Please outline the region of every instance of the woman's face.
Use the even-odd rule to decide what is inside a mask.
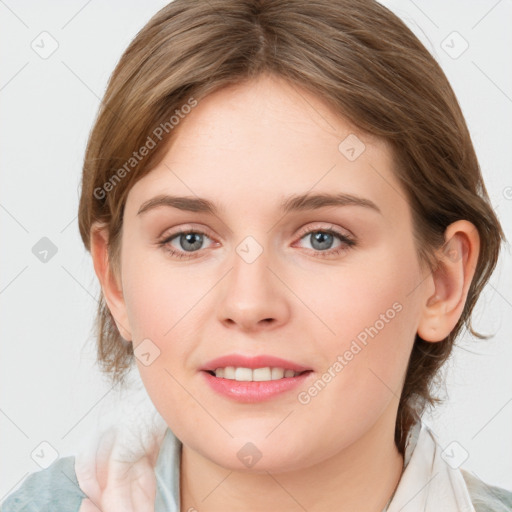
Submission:
[[[162,162],[130,189],[125,208],[121,254],[123,297],[127,324],[132,336],[138,369],[151,399],[169,426],[187,447],[225,468],[283,471],[307,467],[360,443],[378,430],[392,436],[404,374],[428,290],[414,248],[410,208],[394,176],[390,147],[355,131],[310,93],[267,76],[247,84],[224,89],[199,102],[175,129],[174,138]],[[147,202],[164,195],[189,198],[155,206]],[[223,370],[215,377],[214,368],[241,367]],[[347,196],[361,198],[359,205]]]

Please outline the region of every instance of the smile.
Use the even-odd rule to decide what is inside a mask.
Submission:
[[[211,372],[215,377],[238,381],[253,382],[259,382],[279,380],[285,378],[291,378],[299,375],[304,372],[297,372],[292,369],[288,369],[277,367],[265,367],[250,369],[252,368],[228,366],[222,368],[218,368]]]
[[[210,389],[216,394],[235,402],[254,403],[269,400],[275,397],[284,396],[295,388],[302,385],[314,372],[311,368],[299,363],[271,355],[263,354],[256,355],[234,354],[227,354],[210,361],[200,367],[200,372]]]

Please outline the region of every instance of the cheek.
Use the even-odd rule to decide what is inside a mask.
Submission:
[[[332,313],[328,321],[335,334],[327,334],[316,341],[319,351],[323,352],[324,365],[319,372],[319,380],[303,390],[300,400],[304,407],[304,420],[310,422],[311,426],[330,425],[332,431],[324,433],[327,445],[340,443],[335,434],[343,431],[346,437],[345,442],[356,439],[360,432],[365,431],[390,407],[398,407],[402,384],[414,338],[414,311],[407,305],[403,285],[392,280],[381,281],[379,287],[365,274],[358,280],[352,275],[343,292],[332,295],[322,311],[325,316],[327,307]]]
[[[329,277],[312,280],[302,288],[301,294],[308,299],[308,303],[317,318],[310,317],[317,323],[318,332],[325,333],[318,337],[319,349],[325,353],[324,362],[328,368],[342,357],[344,367],[342,372],[345,377],[337,381],[342,385],[349,384],[363,392],[365,387],[375,393],[379,387],[386,393],[391,393],[387,387],[399,394],[401,382],[415,337],[419,312],[417,294],[413,292],[421,280],[414,252],[395,249],[390,245],[373,254],[371,260],[341,268],[336,273],[331,267]]]
[[[168,425],[177,433],[181,433],[181,421],[174,411],[187,410],[188,421],[200,421],[201,413],[190,406],[190,397],[182,386],[187,384],[185,379],[186,365],[194,346],[190,339],[190,322],[194,322],[192,307],[199,300],[195,296],[200,290],[188,287],[183,276],[176,272],[171,275],[160,265],[142,265],[135,260],[126,266],[127,274],[125,289],[125,301],[134,341],[135,360],[141,378],[151,400]],[[150,353],[146,361],[141,355],[145,353]]]
[[[192,283],[186,276],[186,272],[171,269],[159,249],[140,253],[135,251],[125,258],[123,270],[124,277],[123,282],[124,297],[128,316],[134,339],[138,342],[145,338],[155,339],[155,343],[165,343],[166,339],[170,338],[179,327],[180,319],[184,318],[198,300],[196,296],[201,292],[197,282]]]
[[[190,336],[201,323],[198,313],[205,301],[201,301],[213,284],[213,276],[202,275],[196,271],[186,271],[171,267],[164,257],[149,253],[142,252],[138,255],[135,251],[125,260],[123,269],[124,275],[123,284],[126,309],[133,337],[136,360],[141,376],[153,399],[158,400],[160,395],[166,395],[165,401],[174,400],[168,390],[176,387],[176,400],[182,400],[180,388],[173,376],[181,383],[184,375],[189,376],[191,355],[196,349],[197,341],[201,336]],[[145,365],[143,359],[136,356],[144,349],[150,353],[151,364]]]

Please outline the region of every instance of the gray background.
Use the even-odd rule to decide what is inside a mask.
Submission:
[[[165,1],[28,1],[0,0],[1,105],[0,140],[0,209],[2,260],[0,267],[1,351],[0,364],[0,500],[21,483],[28,473],[40,469],[35,453],[47,458],[55,452],[60,456],[74,454],[92,432],[112,421],[125,421],[135,407],[115,408],[121,401],[95,367],[95,348],[91,328],[99,290],[89,254],[85,252],[78,234],[77,213],[81,167],[86,141],[109,76],[129,41]],[[442,65],[457,95],[469,125],[491,200],[509,238],[512,231],[512,70],[510,61],[512,8],[511,0],[440,1],[383,1],[408,24]],[[490,341],[478,342],[466,333],[446,367],[446,403],[426,419],[440,439],[440,447],[461,460],[467,455],[463,466],[487,482],[512,489],[512,339],[511,246],[505,245],[497,271],[481,297],[474,315],[474,325],[480,332],[496,334]],[[46,236],[58,251],[44,263],[31,250]],[[43,59],[37,52],[50,51],[53,44],[59,44],[55,52]],[[136,392],[142,401],[149,404],[144,390]]]

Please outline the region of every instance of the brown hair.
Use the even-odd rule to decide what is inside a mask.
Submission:
[[[457,336],[464,325],[478,338],[488,339],[472,329],[470,313],[496,265],[504,233],[490,203],[466,123],[452,88],[439,65],[405,24],[389,10],[373,0],[286,0],[175,0],[159,11],[140,31],[123,54],[110,79],[86,149],[79,209],[79,229],[85,247],[90,251],[91,226],[97,222],[107,227],[109,238],[109,260],[115,276],[120,276],[119,255],[124,207],[129,189],[159,162],[173,133],[172,115],[181,118],[186,106],[227,85],[243,83],[263,73],[275,74],[323,99],[334,111],[355,126],[390,143],[396,163],[396,174],[412,210],[414,234],[419,261],[434,270],[437,264],[433,251],[443,247],[445,227],[462,218],[474,223],[481,237],[479,260],[462,315],[450,335],[440,343],[429,343],[416,336],[398,409],[394,440],[403,454],[407,432],[426,406],[440,400],[432,395],[432,380],[448,357]],[[121,382],[133,359],[133,346],[122,339],[101,292],[96,321],[98,363],[116,384]],[[133,152],[151,145],[150,139],[156,144],[139,159]]]

